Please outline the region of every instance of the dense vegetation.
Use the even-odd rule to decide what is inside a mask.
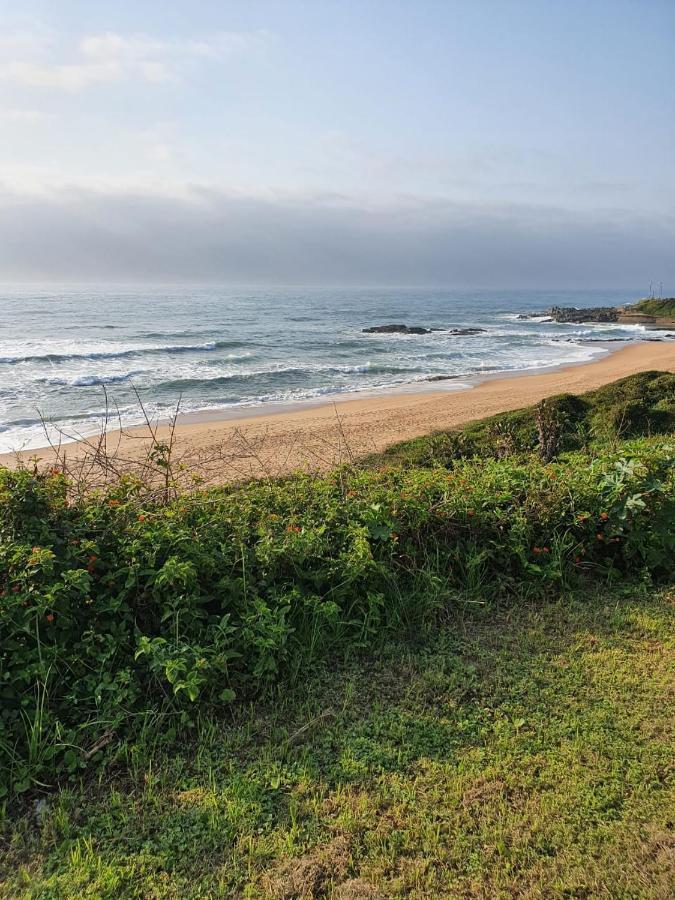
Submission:
[[[500,772],[532,726],[534,754],[547,701],[508,699],[480,663],[455,663],[457,614],[472,609],[494,640],[515,610],[544,599],[563,616],[559,598],[583,590],[614,604],[623,583],[632,583],[631,596],[645,598],[648,585],[672,582],[675,571],[675,375],[646,372],[580,397],[565,395],[446,434],[406,443],[358,467],[197,492],[162,503],[148,487],[129,478],[85,496],[75,493],[60,471],[0,470],[0,791],[16,825],[8,858],[14,868],[30,855],[31,840],[46,841],[76,880],[69,887],[57,880],[41,884],[49,896],[82,896],[77,878],[96,885],[91,896],[132,896],[166,896],[162,889],[131,890],[144,870],[144,847],[163,860],[150,871],[166,871],[169,834],[156,840],[132,827],[126,852],[140,855],[135,863],[106,868],[80,830],[94,819],[103,839],[127,828],[136,808],[150,802],[155,766],[163,767],[171,795],[204,774],[205,759],[225,780],[185,807],[187,852],[193,858],[201,839],[232,849],[227,891],[247,883],[246,867],[262,872],[279,839],[291,849],[317,841],[327,825],[314,805],[302,829],[293,811],[279,793],[290,779],[315,778],[312,804],[328,801],[337,782],[396,771],[418,755],[442,761],[450,791],[464,790],[484,772],[481,753],[462,774],[449,747],[477,748],[488,730],[500,762],[489,777],[508,785]],[[360,650],[427,635],[427,649],[414,649],[422,685],[427,658],[443,670],[432,702],[452,703],[452,727],[430,711],[422,731],[408,722],[408,702],[388,693],[381,723],[366,716],[364,702],[349,712],[339,679],[320,696],[336,691],[330,714],[350,728],[340,755],[317,740],[314,757],[288,758],[296,736],[272,753],[273,736],[264,737],[265,762],[251,760],[254,716],[245,701],[267,702],[271,696],[294,698],[270,717],[273,734],[283,714],[291,723],[308,714],[298,696],[325,665],[369,666],[357,660]],[[496,828],[501,890],[527,858],[509,850],[497,792],[494,812],[463,838],[470,848],[484,829]],[[84,783],[83,794],[62,790],[35,837],[26,801],[40,818],[45,789]],[[378,848],[353,847],[349,852],[382,862],[413,838],[398,833]],[[136,784],[128,803],[114,787],[96,812],[96,775]],[[430,837],[437,827],[465,828],[461,822],[441,826],[421,810],[414,826]],[[401,877],[402,891],[418,878],[433,891],[436,873],[424,869]],[[583,778],[571,792],[581,806],[598,801]],[[190,870],[177,864],[176,896],[187,896]],[[322,885],[332,883],[331,865],[312,861]],[[528,678],[541,679],[523,658],[522,690],[529,696]],[[655,778],[650,756],[630,778]],[[220,722],[233,715],[241,724],[225,739]],[[179,741],[195,742],[185,756],[173,757]],[[437,872],[456,871],[457,862],[443,858]],[[541,838],[549,847],[565,839],[562,834]],[[607,741],[604,718],[598,725],[598,740]],[[75,824],[73,804],[88,811]],[[363,728],[380,734],[371,747]],[[563,678],[561,698],[574,686]],[[628,743],[615,749],[629,757]]]
[[[628,379],[583,398],[563,397],[450,434],[428,438],[391,452],[393,463],[200,492],[163,504],[148,501],[142,484],[124,480],[83,500],[70,498],[67,481],[59,472],[0,471],[0,691],[0,762],[3,792],[21,793],[82,769],[104,757],[103,747],[120,735],[136,731],[151,713],[171,711],[179,724],[190,724],[196,709],[222,708],[280,681],[289,682],[328,652],[359,649],[388,634],[425,629],[460,595],[522,593],[524,585],[541,593],[573,584],[582,577],[670,579],[675,571],[675,512],[672,427],[675,376],[653,373]]]
[[[629,309],[638,313],[660,317],[667,317],[675,319],[675,298],[665,298],[663,299],[650,298],[640,300]]]

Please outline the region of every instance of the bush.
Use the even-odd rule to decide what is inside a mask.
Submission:
[[[673,498],[673,446],[664,439],[642,439],[596,456],[577,451],[547,465],[538,458],[454,461],[453,469],[391,466],[336,471],[320,477],[305,476],[196,493],[164,505],[145,503],[139,485],[121,483],[106,492],[73,503],[62,475],[0,469],[0,764],[5,790],[23,791],[84,767],[110,735],[139,729],[145,714],[163,709],[190,723],[196,703],[223,706],[238,696],[251,696],[272,682],[295,675],[321,654],[362,647],[397,629],[424,629],[461,592],[509,594],[524,584],[543,591],[583,576],[672,578],[675,562],[675,502]]]

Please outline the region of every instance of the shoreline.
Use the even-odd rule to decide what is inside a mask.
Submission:
[[[348,402],[404,395],[428,396],[435,393],[442,394],[473,389],[484,381],[526,377],[557,371],[570,367],[585,366],[625,348],[616,346],[613,341],[599,341],[588,358],[530,367],[514,370],[502,369],[469,372],[464,374],[430,376],[419,381],[403,382],[397,384],[358,388],[294,400],[277,400],[246,404],[241,403],[194,410],[179,413],[176,420],[180,426],[188,425],[231,422],[262,417],[293,414],[308,410]],[[24,458],[31,454],[48,453],[51,449],[48,443],[0,451],[0,465],[7,465],[6,460],[19,454]],[[61,443],[64,448],[83,444],[97,437],[99,432],[93,429],[90,434],[82,433]],[[147,429],[145,423],[140,421],[125,426],[121,429],[125,434]],[[161,428],[170,424],[172,417],[162,416],[150,419],[153,427]],[[120,428],[109,428],[108,434],[119,432]],[[632,346],[643,341],[635,341],[628,346]]]
[[[223,411],[188,413],[177,421],[174,435],[176,450],[185,464],[202,472],[205,483],[224,483],[253,477],[278,476],[298,470],[314,471],[384,450],[393,444],[536,403],[545,397],[564,392],[582,393],[636,372],[652,370],[675,371],[675,342],[639,342],[619,349],[609,348],[599,358],[535,370],[522,370],[517,373],[496,372],[470,379],[459,378],[461,385],[440,389],[431,381],[427,390],[414,383],[408,391],[397,387],[389,392],[347,394],[307,401],[282,410],[247,410],[224,416]],[[121,431],[110,431],[106,436],[107,452],[131,467],[142,458],[150,443],[147,428],[137,426]],[[47,447],[0,454],[0,465],[12,466],[36,457],[46,466],[57,459],[54,451]],[[91,458],[96,437],[61,445],[70,462]],[[166,440],[171,433],[168,424],[157,425],[157,439]]]
[[[203,424],[235,421],[292,414],[322,407],[332,407],[337,404],[402,396],[426,398],[434,394],[442,395],[471,390],[488,381],[524,378],[595,363],[627,347],[616,347],[609,342],[599,342],[593,356],[586,359],[513,370],[500,369],[491,371],[442,376],[430,376],[424,380],[379,387],[358,389],[292,401],[271,401],[249,406],[236,406],[199,410],[179,414],[177,421],[179,425]],[[168,419],[162,419],[157,421],[158,426],[168,425]],[[633,346],[649,341],[636,341],[629,345]],[[128,431],[138,426],[130,426]]]

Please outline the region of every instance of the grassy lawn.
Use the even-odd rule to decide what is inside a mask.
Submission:
[[[520,600],[507,607],[473,604],[452,613],[434,633],[310,673],[295,690],[238,710],[228,722],[198,721],[177,752],[171,721],[148,720],[140,742],[120,746],[95,783],[70,783],[38,809],[2,825],[0,896],[7,897],[408,897],[670,897],[675,869],[672,700],[674,678],[673,592],[597,590],[594,594],[544,602]]]

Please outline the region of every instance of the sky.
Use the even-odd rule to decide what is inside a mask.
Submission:
[[[0,281],[431,285],[480,287],[647,288],[651,282],[675,294],[675,0],[212,0],[0,0]]]

